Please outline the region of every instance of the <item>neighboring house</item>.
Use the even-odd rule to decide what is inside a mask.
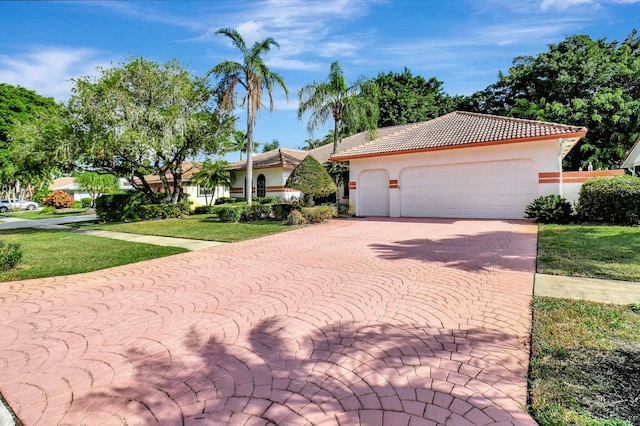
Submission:
[[[562,159],[586,133],[586,128],[559,124],[463,112],[454,112],[429,121],[404,126],[389,134],[380,134],[377,139],[340,152],[330,157],[331,161],[350,161],[350,211],[360,216],[479,218],[495,218],[522,219],[527,205],[540,195],[563,194]]]
[[[634,145],[631,150],[629,150],[625,158],[621,167],[623,169],[629,170],[633,176],[640,176],[640,137]]]
[[[91,198],[91,195],[89,193],[81,191],[74,177],[61,177],[53,180],[53,182],[49,185],[48,189],[51,191],[61,190],[67,193],[73,197],[74,201],[78,201],[84,198]],[[129,191],[133,190],[133,188],[126,179],[120,177],[119,182],[120,190],[125,191]]]
[[[210,204],[214,204],[217,198],[229,196],[229,189],[222,186],[218,186],[215,191],[204,187],[191,184],[191,177],[200,170],[200,163],[185,161],[182,164],[182,184],[183,192],[189,195],[188,200],[195,206]],[[158,175],[146,175],[145,179],[154,192],[165,192],[162,183]],[[173,186],[173,175],[167,172],[167,181]]]

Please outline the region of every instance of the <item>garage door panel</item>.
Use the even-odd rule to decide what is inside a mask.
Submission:
[[[357,194],[358,200],[358,216],[389,216],[389,175],[387,171],[382,169],[366,170],[360,173],[358,180]]]
[[[403,170],[400,175],[401,215],[409,217],[451,217],[484,218],[522,218],[526,207],[538,194],[537,167],[533,161],[522,159],[508,161],[452,164],[411,168]]]

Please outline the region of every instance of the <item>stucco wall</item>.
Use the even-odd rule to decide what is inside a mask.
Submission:
[[[295,191],[285,187],[286,181],[292,170],[279,167],[275,168],[257,169],[253,169],[253,197],[256,197],[257,179],[261,174],[265,176],[266,188],[266,196],[272,196],[279,197],[285,200],[290,200],[300,198],[301,194],[299,191]],[[246,176],[246,171],[235,171],[236,178],[231,191],[231,196],[240,197],[244,197],[244,183]]]
[[[558,139],[543,141],[460,148],[416,153],[400,154],[350,160],[350,182],[355,182],[355,190],[351,190],[349,204],[351,212],[357,213],[357,191],[359,176],[364,170],[379,169],[388,170],[391,187],[396,180],[396,187],[389,188],[390,216],[398,216],[400,212],[400,197],[397,185],[403,169],[420,166],[428,166],[452,164],[468,164],[473,167],[472,163],[481,162],[517,160],[530,160],[539,173],[550,173],[559,171],[558,153]],[[539,182],[539,195],[558,193],[559,187],[558,182],[547,182],[543,184]],[[458,176],[451,174],[452,183]]]

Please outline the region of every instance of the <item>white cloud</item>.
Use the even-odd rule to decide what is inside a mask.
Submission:
[[[542,0],[541,6],[540,6],[542,10],[547,10],[551,8],[562,10],[566,10],[567,9],[578,5],[587,4],[592,4],[595,2],[592,0]]]
[[[78,76],[95,74],[95,67],[103,63],[96,58],[96,53],[93,49],[80,48],[76,49],[57,47],[38,47],[19,55],[0,55],[0,81],[34,90],[41,95],[54,97],[58,100],[67,99],[71,94],[72,83],[70,79]]]

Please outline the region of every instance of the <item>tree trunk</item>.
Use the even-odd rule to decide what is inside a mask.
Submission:
[[[334,137],[333,154],[336,154],[338,149],[338,140],[339,142],[338,127],[339,122],[336,118],[334,121]]]
[[[251,100],[247,99],[247,132],[246,151],[247,153],[246,170],[247,175],[246,184],[248,187],[246,188],[247,202],[250,207],[252,204],[252,195],[253,161],[252,155],[253,153],[253,117],[254,111],[252,111]]]

